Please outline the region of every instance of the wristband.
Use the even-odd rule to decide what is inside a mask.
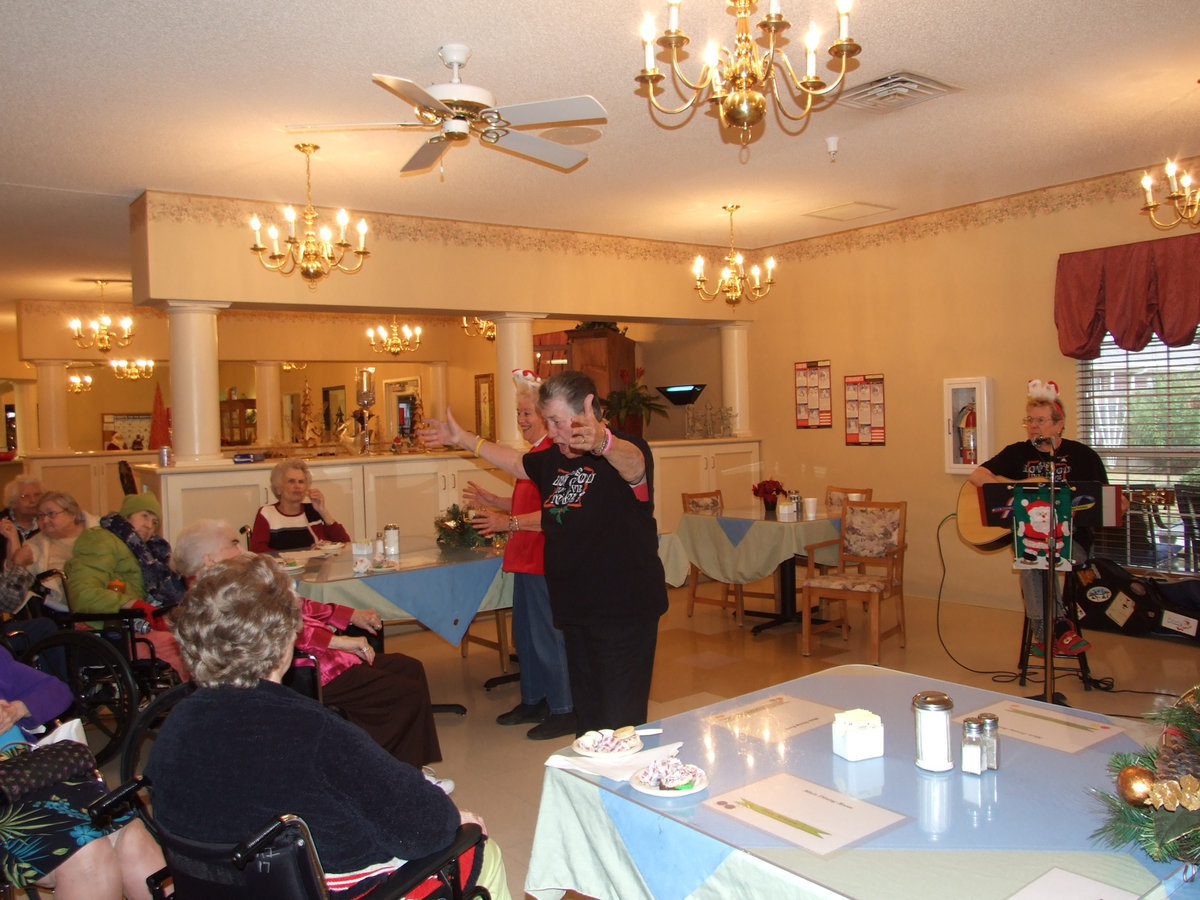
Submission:
[[[509,527],[508,529],[510,534],[521,530],[520,527],[520,523],[518,519],[515,515],[509,516]]]
[[[611,448],[613,437],[611,430],[605,427],[605,438],[600,447],[591,449],[590,453],[595,456],[605,456]]]
[[[476,457],[479,457],[479,451],[481,446],[485,441],[484,437],[480,436],[475,444],[473,452]]]

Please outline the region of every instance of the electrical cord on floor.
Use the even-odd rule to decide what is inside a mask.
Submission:
[[[936,598],[935,621],[939,643],[950,659],[958,666],[971,673],[990,676],[994,683],[1005,684],[1019,680],[1020,672],[1005,670],[979,670],[967,665],[956,657],[946,644],[941,627],[942,596],[947,573],[942,542],[942,528],[948,521],[957,517],[957,513],[950,513],[941,520],[935,530],[935,542],[937,546],[941,572]],[[1123,693],[1155,696],[1176,697],[1173,693],[1158,691],[1147,691],[1127,689],[1116,690],[1114,679],[1110,676],[1097,677],[1091,676],[1083,686],[1113,694]],[[1056,673],[1056,681],[1063,677],[1078,678],[1083,685],[1084,679],[1082,672],[1064,670],[1061,677]],[[1034,675],[1027,671],[1026,676],[1026,684],[1044,684],[1044,675]],[[1119,716],[1128,714],[1113,713]]]

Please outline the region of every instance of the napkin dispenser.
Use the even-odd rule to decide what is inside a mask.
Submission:
[[[855,761],[879,757],[883,756],[883,726],[880,716],[865,709],[853,709],[836,713],[832,727],[833,753],[849,761]]]

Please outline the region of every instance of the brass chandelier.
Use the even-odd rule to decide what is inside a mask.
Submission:
[[[261,221],[254,215],[250,224],[255,233],[254,245],[250,248],[265,268],[287,276],[298,270],[310,289],[315,290],[318,283],[336,270],[352,275],[360,270],[364,260],[371,254],[365,249],[366,219],[360,219],[357,228],[359,236],[358,247],[351,252],[358,259],[351,265],[345,261],[352,244],[345,239],[349,216],[345,209],[340,209],[336,216],[339,229],[338,241],[334,241],[331,229],[327,226],[315,227],[317,215],[311,201],[311,155],[320,148],[316,144],[302,143],[294,146],[306,157],[306,205],[302,215],[304,222],[303,238],[296,238],[296,215],[292,206],[285,207],[283,211],[290,232],[284,243],[284,250],[280,249],[278,229],[272,224],[268,226],[267,233],[273,247],[269,255],[261,239]]]
[[[734,249],[733,215],[741,207],[737,204],[729,204],[722,207],[729,213],[730,227],[730,249],[724,260],[725,264],[716,287],[711,293],[705,289],[707,281],[704,271],[705,262],[703,256],[697,256],[693,266],[693,273],[695,277],[695,289],[703,301],[711,302],[723,294],[726,303],[732,307],[747,299],[753,302],[766,296],[774,284],[773,273],[775,262],[773,256],[765,261],[766,279],[762,278],[762,271],[758,265],[753,265],[748,275],[745,270],[743,254]]]
[[[71,329],[74,342],[81,349],[90,349],[94,346],[100,353],[108,353],[114,347],[123,348],[133,340],[133,320],[129,317],[124,317],[119,321],[120,333],[113,327],[113,319],[104,313],[104,288],[107,282],[99,279],[96,283],[100,286],[101,314],[97,320],[90,321],[86,333],[79,318],[70,320],[67,326]]]
[[[91,391],[93,380],[90,375],[81,375],[74,374],[69,376],[68,375],[66,388],[69,393],[76,394]]]
[[[462,316],[462,326],[467,336],[472,337],[479,336],[488,341],[495,341],[497,335],[496,322],[478,317],[470,317]]]
[[[1200,224],[1200,187],[1192,188],[1192,177],[1186,172],[1180,172],[1174,160],[1166,160],[1165,171],[1169,192],[1164,200],[1171,205],[1169,212],[1175,216],[1170,222],[1160,221],[1156,213],[1161,204],[1153,199],[1154,178],[1147,171],[1141,181],[1145,197],[1145,204],[1140,210],[1148,215],[1153,225],[1161,230],[1168,230],[1183,222],[1195,227]]]
[[[403,352],[414,352],[420,347],[422,330],[419,325],[414,329],[410,329],[407,323],[402,326],[398,325],[394,316],[390,328],[390,333],[382,325],[373,330],[368,328],[366,332],[373,350],[380,353],[386,352],[396,356]],[[375,340],[378,334],[379,341]]]
[[[689,43],[689,38],[679,27],[679,0],[668,0],[668,27],[655,42],[656,27],[652,14],[647,13],[641,32],[645,55],[644,69],[634,78],[647,87],[648,103],[660,112],[672,116],[689,110],[703,97],[716,107],[723,127],[740,130],[740,142],[744,147],[751,139],[751,129],[765,118],[768,94],[775,95],[777,113],[792,121],[802,121],[813,109],[814,100],[828,95],[843,82],[849,60],[861,53],[861,46],[849,37],[848,19],[852,0],[837,0],[839,37],[827,50],[831,57],[840,61],[840,71],[832,84],[826,84],[816,73],[816,52],[821,36],[814,23],[805,37],[806,57],[805,77],[798,78],[787,55],[775,46],[783,31],[791,26],[780,10],[781,0],[770,0],[768,13],[758,24],[767,41],[766,51],[761,50],[751,32],[750,17],[757,5],[755,0],[727,0],[737,19],[733,49],[709,41],[703,56],[704,65],[696,82],[689,80],[679,68],[679,51]],[[688,91],[679,89],[680,83],[693,93],[690,99],[677,108],[664,107],[656,98],[658,85],[666,77],[657,69],[655,45],[669,51],[672,76],[681,97]],[[791,112],[780,95],[786,92],[799,111]],[[781,92],[777,72],[782,68],[786,90]]]
[[[122,360],[111,360],[110,365],[113,375],[119,380],[127,380],[134,381],[152,378],[155,363],[152,359]]]

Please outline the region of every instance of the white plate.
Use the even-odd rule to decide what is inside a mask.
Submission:
[[[629,756],[640,751],[643,746],[640,737],[635,736],[633,744],[627,748],[613,751],[601,751],[587,748],[581,744],[581,738],[576,738],[571,747],[580,755],[589,757],[614,759]]]
[[[702,769],[698,769],[691,787],[684,789],[663,789],[645,783],[642,779],[645,769],[634,774],[630,779],[630,784],[638,791],[645,794],[662,798],[684,796],[698,792],[707,788],[709,781],[706,773]]]
[[[296,559],[280,559],[280,566],[285,570],[294,570],[304,568],[306,564],[305,561]]]

